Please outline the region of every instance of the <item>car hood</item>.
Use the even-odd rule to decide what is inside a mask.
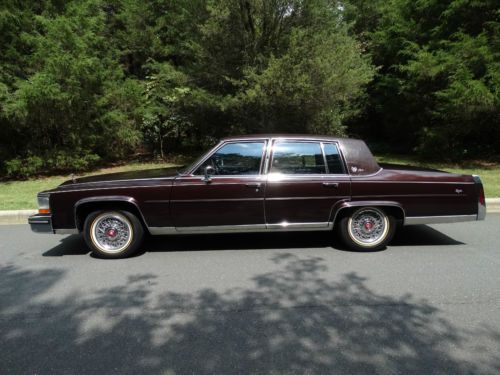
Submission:
[[[178,167],[174,167],[170,168],[164,168],[144,170],[132,171],[98,175],[78,178],[64,182],[61,186],[65,186],[74,184],[99,183],[124,181],[149,179],[154,178],[158,178],[173,177],[177,175]]]

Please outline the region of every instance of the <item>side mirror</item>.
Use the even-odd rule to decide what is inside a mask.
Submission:
[[[204,177],[203,181],[207,182],[207,183],[211,181],[211,176],[215,174],[215,171],[213,167],[211,166],[206,166],[204,172]]]

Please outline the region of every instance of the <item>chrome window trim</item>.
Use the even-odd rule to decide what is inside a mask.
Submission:
[[[328,175],[329,175],[329,168],[327,162],[326,156],[324,148],[324,142],[319,142],[321,151],[322,152],[323,160],[325,168],[325,174]]]
[[[405,217],[404,225],[413,225],[432,224],[455,223],[459,222],[476,221],[477,219],[477,215],[449,215],[445,216],[427,216],[409,217]]]

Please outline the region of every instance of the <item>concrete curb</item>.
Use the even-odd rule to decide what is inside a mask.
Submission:
[[[35,210],[4,210],[0,212],[0,225],[15,224],[27,224],[28,217],[38,212]]]
[[[488,198],[486,199],[487,213],[500,213],[500,198]]]
[[[37,210],[0,210],[0,225],[17,224],[27,224],[27,220],[30,215],[37,213]],[[487,209],[487,213],[500,213],[500,198],[486,198]]]

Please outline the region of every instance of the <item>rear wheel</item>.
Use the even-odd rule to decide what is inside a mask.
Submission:
[[[141,223],[136,216],[129,212],[125,211],[97,211],[88,215],[85,221],[84,228],[84,237],[86,242],[95,255],[104,258],[120,258],[129,256],[138,250],[144,235],[144,231]]]
[[[374,207],[363,207],[353,211],[349,214],[345,216],[340,220],[338,228],[341,237],[344,243],[351,249],[359,251],[375,251],[384,248],[390,241],[394,235],[396,227],[396,222],[394,218],[386,213],[381,209]]]

